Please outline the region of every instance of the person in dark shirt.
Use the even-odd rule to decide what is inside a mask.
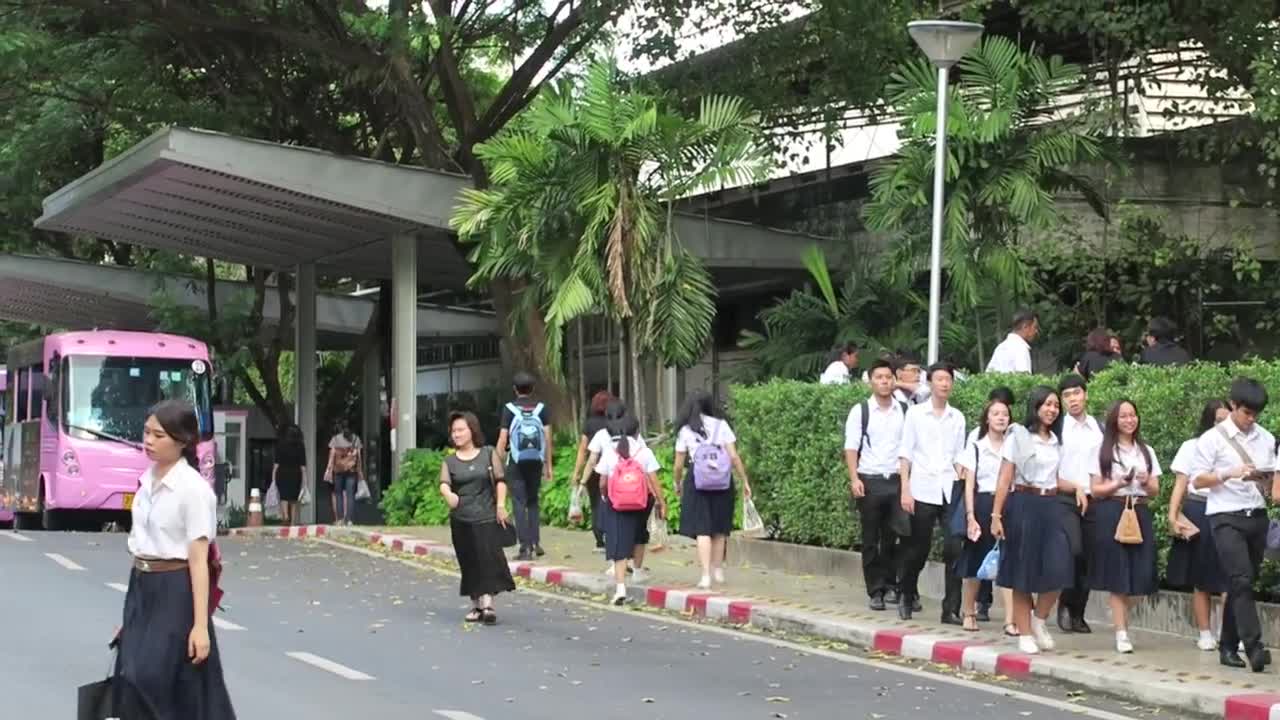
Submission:
[[[507,470],[507,482],[514,502],[514,517],[520,549],[517,560],[531,560],[535,554],[540,557],[546,554],[540,544],[540,519],[539,496],[542,480],[551,481],[553,464],[552,443],[552,419],[550,411],[544,404],[533,399],[535,381],[532,375],[524,371],[516,373],[513,379],[515,399],[504,406],[496,449]],[[541,433],[536,431],[541,424]]]
[[[608,427],[608,421],[605,416],[605,411],[613,397],[607,390],[601,390],[592,397],[588,415],[584,418],[572,479],[576,482],[582,475],[582,470],[588,454],[588,445],[598,432]],[[599,476],[593,469],[586,483],[589,501],[589,513],[591,517],[591,527],[598,552],[603,552],[605,548],[604,531],[601,524],[600,501],[601,500]]]
[[[1074,371],[1088,381],[1093,374],[1103,369],[1108,365],[1121,359],[1118,353],[1114,352],[1111,333],[1105,328],[1096,328],[1087,335],[1085,343],[1087,351],[1079,358]]]
[[[1175,342],[1178,328],[1169,318],[1158,316],[1151,319],[1145,341],[1147,346],[1142,350],[1139,361],[1144,364],[1157,365],[1180,365],[1192,362],[1192,357],[1187,351]]]

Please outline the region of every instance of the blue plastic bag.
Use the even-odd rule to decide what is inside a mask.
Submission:
[[[977,572],[977,579],[984,581],[993,581],[997,578],[1000,560],[1001,548],[1002,543],[998,543],[986,556],[983,560]]]

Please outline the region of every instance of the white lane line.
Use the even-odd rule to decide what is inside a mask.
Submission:
[[[245,627],[237,624],[214,615],[212,619],[214,626],[220,630],[236,632],[241,631],[248,631]],[[125,594],[128,590],[127,585],[120,583],[109,583],[104,584],[109,588]]]
[[[20,534],[12,531],[0,531],[0,536],[8,539],[20,542],[33,542],[32,538]]]
[[[85,568],[66,557],[57,553],[45,553],[45,556],[57,563],[59,565],[68,570],[77,571],[85,571]]]
[[[483,720],[483,718],[464,711],[448,710],[432,710],[433,713],[449,720]]]
[[[291,651],[284,653],[289,657],[340,676],[346,679],[365,681],[374,679],[374,677],[322,657],[307,652]]]

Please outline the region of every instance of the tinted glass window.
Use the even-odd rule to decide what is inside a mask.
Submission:
[[[140,443],[145,422],[149,409],[162,399],[182,399],[191,402],[196,408],[202,432],[212,432],[210,375],[206,362],[196,360],[87,356],[72,356],[64,359],[62,385],[62,421],[64,429],[74,436],[86,439],[101,439],[103,434]]]
[[[21,422],[28,419],[28,411],[27,400],[30,386],[29,381],[30,372],[29,368],[22,368],[17,371],[17,375],[15,403],[15,422]]]

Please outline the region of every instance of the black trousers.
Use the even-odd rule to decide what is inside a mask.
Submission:
[[[915,513],[911,517],[912,535],[905,541],[901,587],[904,603],[909,599],[914,600],[919,597],[918,579],[928,560],[935,526],[942,526],[945,535],[943,545],[943,562],[945,567],[944,596],[942,603],[942,612],[959,614],[962,581],[955,571],[955,566],[963,546],[961,538],[951,535],[947,530],[949,514],[949,506],[945,504],[932,504],[915,501]]]
[[[591,521],[591,529],[595,539],[596,547],[600,548],[604,546],[604,532],[601,522],[600,502],[601,504],[600,479],[599,475],[593,472],[588,479],[586,485],[589,500]]]
[[[1079,512],[1074,495],[1058,495],[1058,499],[1064,506],[1064,524],[1071,542],[1071,548],[1074,555],[1074,577],[1072,587],[1063,589],[1059,599],[1060,607],[1066,607],[1072,619],[1080,619],[1084,617],[1090,595],[1089,578],[1090,562],[1093,554],[1095,527],[1095,519],[1092,503],[1083,517]]]
[[[862,566],[865,586],[870,597],[882,596],[890,590],[898,588],[900,574],[899,535],[894,529],[892,520],[896,514],[900,514],[900,480],[897,474],[889,476],[859,474],[866,491],[864,498],[854,498],[852,503],[858,515],[862,532]]]
[[[1213,529],[1213,537],[1222,568],[1228,579],[1228,592],[1224,610],[1219,647],[1225,651],[1234,651],[1242,641],[1247,649],[1261,643],[1261,626],[1254,595],[1253,586],[1263,559],[1269,521],[1263,509],[1257,509],[1249,516],[1239,513],[1225,513],[1208,516]]]
[[[513,500],[513,514],[520,550],[530,550],[540,544],[540,490],[543,472],[543,465],[541,461],[527,461],[509,464],[506,470],[506,481]]]

